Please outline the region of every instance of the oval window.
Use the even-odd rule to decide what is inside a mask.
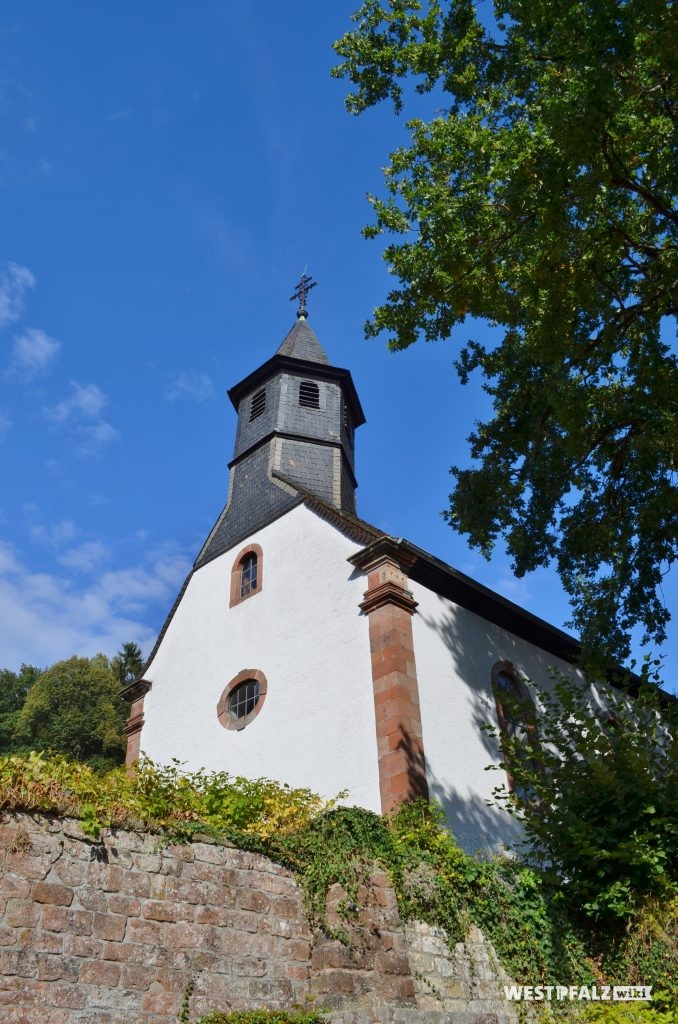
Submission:
[[[261,711],[267,692],[267,682],[263,672],[257,669],[246,669],[237,674],[225,688],[217,705],[217,716],[220,723],[225,729],[239,731],[245,728]]]

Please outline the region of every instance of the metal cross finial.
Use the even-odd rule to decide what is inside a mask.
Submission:
[[[311,276],[306,274],[305,269],[301,278],[296,287],[295,293],[290,297],[290,301],[299,300],[299,307],[297,313],[298,318],[307,317],[307,296],[309,291],[318,284],[312,280]]]

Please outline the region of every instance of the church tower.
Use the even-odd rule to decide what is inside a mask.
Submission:
[[[305,274],[293,298],[300,298],[297,320],[274,355],[227,392],[238,414],[234,456],[229,464],[230,476],[227,504],[194,564],[197,568],[233,547],[252,532],[281,515],[303,500],[303,492],[310,493],[345,513],[355,514],[354,432],[366,421],[349,370],[333,367],[309,323],[305,297],[314,284]]]

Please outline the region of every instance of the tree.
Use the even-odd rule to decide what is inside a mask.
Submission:
[[[122,687],[133,681],[143,668],[144,661],[141,649],[136,643],[131,642],[123,644],[120,650],[111,661],[111,669],[119,680],[121,688]]]
[[[101,769],[109,768],[124,761],[125,745],[122,729],[126,719],[127,709],[120,696],[120,684],[105,655],[98,655],[91,659],[75,657],[55,664],[40,675],[31,688],[26,701],[19,714],[15,732],[15,740],[24,746],[55,753],[61,753],[72,759],[88,762]]]
[[[392,350],[448,336],[470,315],[504,327],[503,341],[492,348],[473,341],[461,348],[456,365],[463,382],[478,369],[493,400],[493,416],[469,436],[472,468],[452,468],[456,483],[446,517],[487,555],[502,535],[518,576],[555,559],[584,644],[607,657],[626,658],[631,630],[640,623],[644,641],[662,643],[669,614],[661,598],[661,578],[675,558],[678,535],[678,491],[675,478],[678,395],[678,361],[659,331],[678,311],[678,235],[676,135],[678,15],[671,0],[495,0],[493,28],[482,26],[473,0],[367,0],[354,17],[357,26],[334,45],[344,62],[333,72],[356,86],[346,105],[355,114],[389,97],[398,112],[427,92],[443,112],[409,122],[410,145],[394,152],[385,173],[387,198],[370,198],[377,219],[363,233],[395,235],[383,255],[399,282],[365,327],[369,337],[386,330]]]
[[[545,863],[555,882],[592,916],[601,919],[627,918],[648,897],[665,900],[678,894],[678,701],[663,694],[645,675],[632,697],[625,691],[606,690],[600,694],[563,676],[556,676],[552,689],[533,686],[538,712],[534,734],[518,731],[500,736],[504,762],[497,767],[511,769],[512,792],[503,785],[494,790],[499,803],[522,821],[529,858]],[[512,711],[518,716],[526,714],[525,704],[515,703]],[[485,727],[496,737],[495,727]]]
[[[8,669],[0,669],[0,754],[9,754],[15,752],[18,748],[14,738],[14,734],[19,714],[26,700],[31,687],[40,674],[40,670],[33,666],[23,664],[18,673]]]

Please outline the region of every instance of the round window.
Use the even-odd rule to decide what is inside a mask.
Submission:
[[[260,670],[249,669],[242,671],[230,681],[223,692],[217,706],[217,716],[220,723],[225,729],[239,731],[245,728],[261,711],[267,692],[267,682],[265,676]]]

